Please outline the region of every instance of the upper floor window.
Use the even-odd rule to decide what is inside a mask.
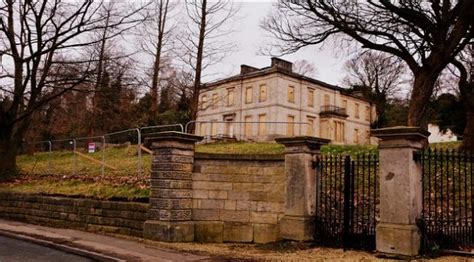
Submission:
[[[308,88],[308,107],[314,107],[314,89],[310,88]]]
[[[246,88],[245,97],[245,103],[252,103],[253,99],[253,89],[251,86]]]
[[[217,109],[218,107],[218,94],[216,93],[215,92],[212,96],[212,107],[213,109]]]
[[[227,89],[227,106],[232,106],[234,105],[235,97],[235,90],[234,88],[231,88]]]
[[[355,118],[359,119],[360,118],[359,109],[360,111],[359,106],[359,104],[357,103],[355,103],[355,110],[354,108],[355,112],[354,114]]]
[[[307,130],[307,134],[308,136],[312,136],[316,135],[314,133],[315,117],[309,116],[307,116],[307,123],[308,121]]]
[[[288,102],[293,103],[295,102],[295,87],[293,86],[289,86],[288,89]]]
[[[342,100],[342,109],[343,107],[346,111],[347,113],[347,100]]]
[[[267,86],[265,84],[261,84],[263,85],[260,85],[259,90],[259,102],[263,102],[267,100]]]
[[[330,96],[326,94],[324,96],[324,106],[329,106],[330,104]]]
[[[202,95],[201,100],[201,109],[204,110],[206,109],[207,105],[207,95]]]
[[[367,106],[365,108],[365,119],[366,121],[370,121],[370,108],[371,107]]]

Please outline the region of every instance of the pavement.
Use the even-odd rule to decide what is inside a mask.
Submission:
[[[211,257],[182,252],[161,248],[146,246],[143,242],[138,239],[134,240],[124,239],[75,230],[69,229],[54,228],[11,221],[4,220],[0,220],[0,261],[27,261],[31,258],[34,259],[29,261],[41,261],[42,257],[39,257],[37,254],[45,255],[45,261],[66,261],[70,262],[79,261],[209,261],[216,260]]]

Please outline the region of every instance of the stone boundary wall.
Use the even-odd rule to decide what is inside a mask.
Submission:
[[[192,214],[195,225],[195,242],[222,242],[267,243],[280,239],[279,228],[279,222],[284,212],[285,190],[285,163],[283,155],[245,155],[205,154],[195,153],[193,175],[193,207]]]
[[[86,231],[126,235],[138,237],[143,237],[143,226],[144,222],[147,218],[148,204],[140,203],[112,201],[104,201],[88,199],[34,195],[13,193],[0,193],[0,218],[19,221],[47,226],[78,229]]]

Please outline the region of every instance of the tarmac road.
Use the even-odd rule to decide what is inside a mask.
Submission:
[[[41,262],[57,262],[63,261],[72,262],[79,262],[94,261],[87,258],[68,253],[43,246],[20,240],[17,239],[0,236],[0,262],[26,262],[30,261]]]

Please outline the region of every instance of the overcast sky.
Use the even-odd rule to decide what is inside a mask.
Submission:
[[[218,65],[209,68],[208,72],[212,75],[205,78],[204,81],[209,81],[239,73],[241,63],[257,67],[264,67],[270,65],[270,56],[258,55],[259,49],[270,42],[268,35],[260,26],[261,21],[272,11],[272,0],[262,0],[258,1],[252,0],[246,0],[244,1],[235,1],[240,3],[240,10],[234,23],[235,32],[230,36],[236,44],[236,51],[226,58]],[[305,59],[315,65],[317,69],[317,73],[316,78],[327,83],[340,85],[344,76],[342,67],[347,57],[340,55],[337,56],[338,50],[329,43],[326,43],[324,48],[318,47],[309,47],[299,51],[295,54],[283,56],[282,58],[292,62],[299,60]]]

